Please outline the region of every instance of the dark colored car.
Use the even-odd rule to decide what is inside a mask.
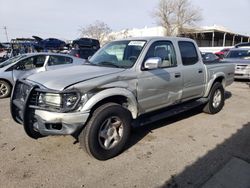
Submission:
[[[88,48],[83,48],[81,49],[72,49],[69,53],[70,55],[80,58],[84,59],[88,59],[90,57],[94,55],[94,54],[97,50],[98,49]]]
[[[243,42],[238,44],[237,45],[236,43],[235,48],[244,47],[250,47],[250,42]]]
[[[54,38],[42,39],[39,37],[33,36],[33,38],[35,38],[37,42],[35,45],[35,48],[39,50],[59,50],[66,46],[66,43],[64,41]]]
[[[87,48],[85,47],[96,49],[94,50],[98,50],[100,48],[100,44],[98,40],[97,39],[87,38],[80,38],[78,39],[73,41],[72,43],[72,47],[76,49],[83,48]]]
[[[206,63],[218,63],[220,60],[220,58],[214,54],[210,52],[202,52],[204,53],[200,53],[202,54],[203,62]]]

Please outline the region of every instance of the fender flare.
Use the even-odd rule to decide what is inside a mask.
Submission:
[[[211,80],[208,82],[206,92],[205,90],[205,95],[203,96],[208,97],[209,94],[212,87],[215,82],[216,79],[221,78],[222,78],[222,84],[225,89],[225,83],[224,83],[226,75],[225,77],[225,74],[223,72],[219,72],[219,73],[214,74]]]
[[[111,89],[106,89],[102,91],[99,92],[91,97],[84,105],[82,110],[85,111],[90,111],[94,105],[95,106],[98,102],[100,102],[105,99],[114,96],[122,96],[127,98],[128,103],[128,107],[127,109],[131,112],[133,119],[137,118],[138,114],[138,106],[136,98],[132,92],[124,88],[109,88]]]

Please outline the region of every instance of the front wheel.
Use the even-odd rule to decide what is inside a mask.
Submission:
[[[209,100],[208,102],[205,106],[203,110],[205,112],[210,114],[214,114],[217,113],[223,108],[225,99],[224,92],[225,92],[223,87],[221,83],[217,82],[212,86],[209,96]]]
[[[101,106],[95,110],[92,116],[86,126],[80,134],[79,139],[80,145],[83,146],[90,155],[99,160],[106,160],[116,156],[123,150],[128,140],[130,135],[131,125],[130,126],[131,120],[131,115],[129,111],[118,104],[114,103],[108,103]]]

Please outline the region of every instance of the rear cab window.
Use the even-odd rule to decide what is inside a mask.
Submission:
[[[179,41],[178,43],[181,55],[183,65],[185,66],[192,65],[196,64],[199,60],[199,57],[195,46],[192,42],[186,41]]]

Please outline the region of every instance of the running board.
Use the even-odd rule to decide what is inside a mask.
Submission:
[[[198,107],[208,102],[208,99],[206,98],[201,98],[201,99],[189,102],[186,102],[181,104],[175,105],[153,112],[141,115],[137,119],[132,122],[132,126],[134,127],[138,127],[146,125],[151,123],[154,122],[170,117],[181,113]]]

